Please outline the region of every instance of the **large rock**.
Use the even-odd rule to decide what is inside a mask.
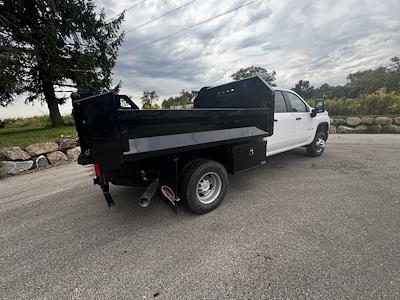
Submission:
[[[77,140],[75,139],[63,139],[59,141],[58,140],[59,150],[61,150],[62,151],[73,148],[77,146]]]
[[[366,125],[373,125],[375,121],[376,120],[372,117],[363,117],[361,120],[361,124]]]
[[[393,123],[397,125],[400,125],[400,117],[397,117],[393,119]]]
[[[81,152],[81,151],[80,147],[74,147],[76,148],[68,149],[66,152],[66,156],[67,154],[68,159],[73,160],[77,160]]]
[[[387,117],[379,117],[375,118],[375,123],[380,125],[384,126],[392,124],[392,119]]]
[[[48,159],[43,155],[41,155],[37,157],[34,160],[34,168],[40,168],[45,167],[49,165]]]
[[[355,133],[355,129],[351,127],[343,126],[345,125],[341,125],[337,127],[337,133],[344,134]]]
[[[62,152],[60,151],[57,151],[49,153],[46,155],[48,160],[50,163],[51,164],[55,164],[60,162],[67,161],[68,159],[66,155]]]
[[[2,171],[6,174],[10,175],[14,175],[28,170],[32,168],[33,166],[33,161],[29,160],[27,161],[3,161],[2,164]]]
[[[30,145],[24,149],[32,156],[37,156],[48,153],[57,151],[59,148],[58,144],[53,142],[46,142],[42,143],[38,143]]]
[[[345,123],[347,122],[343,119],[334,119],[334,125],[338,126],[343,125],[347,124]]]
[[[330,134],[336,134],[337,133],[337,129],[336,126],[332,125],[331,124],[329,131]]]
[[[350,117],[346,119],[346,124],[349,126],[354,127],[360,125],[361,121],[361,119],[357,117]]]
[[[24,151],[19,147],[15,146],[16,147],[12,147],[0,149],[0,156],[6,160],[16,161],[21,160],[29,160],[31,157],[28,153]]]
[[[382,129],[382,133],[392,133],[399,134],[400,132],[400,126],[396,125],[386,125],[388,126],[383,126]]]
[[[372,124],[374,125],[369,125],[368,128],[368,133],[380,133],[382,129],[382,125],[376,124]]]
[[[368,133],[368,131],[369,129],[367,125],[359,125],[354,128],[355,129],[355,133]]]

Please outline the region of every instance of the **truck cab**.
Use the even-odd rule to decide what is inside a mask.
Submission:
[[[267,144],[267,157],[299,147],[310,146],[317,137],[316,145],[319,147],[313,154],[322,154],[325,143],[328,137],[329,127],[329,118],[328,114],[323,107],[312,108],[302,97],[293,91],[281,88],[274,88],[274,131],[273,135],[266,138]]]

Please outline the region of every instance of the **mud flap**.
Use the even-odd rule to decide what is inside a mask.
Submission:
[[[114,206],[116,206],[116,205],[110,193],[111,192],[106,191],[108,192],[103,192],[103,194],[107,203],[108,207],[110,208]]]
[[[116,204],[113,199],[109,191],[109,183],[105,180],[104,176],[103,178],[99,177],[96,177],[93,179],[94,183],[100,185],[104,196],[107,204],[109,208],[110,208],[117,205]]]
[[[162,197],[165,203],[177,214],[177,203],[179,202],[178,193],[179,182],[178,175],[178,169],[179,157],[171,157],[165,161],[163,165],[163,169],[160,175],[160,188],[163,195]]]

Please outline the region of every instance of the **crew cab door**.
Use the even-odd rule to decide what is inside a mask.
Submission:
[[[267,156],[284,151],[293,145],[293,141],[295,125],[295,119],[289,111],[288,106],[283,95],[281,91],[275,91],[275,97],[274,126],[274,131],[273,135],[267,138]]]
[[[313,135],[313,124],[308,105],[299,97],[295,94],[291,92],[287,91],[283,92],[288,106],[288,110],[289,110],[295,122],[294,128],[293,141],[293,145],[302,145],[311,142]]]

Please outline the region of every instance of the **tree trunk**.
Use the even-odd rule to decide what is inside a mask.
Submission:
[[[44,82],[43,85],[43,92],[48,106],[50,119],[51,119],[51,123],[52,127],[59,127],[64,125],[62,117],[60,113],[57,98],[56,99],[54,88],[52,83],[50,82]]]

